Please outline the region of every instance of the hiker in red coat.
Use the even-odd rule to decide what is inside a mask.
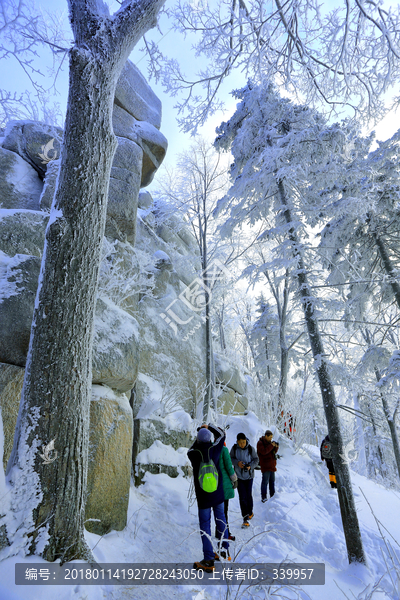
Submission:
[[[271,431],[267,430],[262,438],[261,436],[257,444],[257,452],[259,459],[259,464],[262,472],[261,495],[262,502],[267,502],[267,488],[269,485],[270,497],[274,496],[275,490],[276,455],[279,447],[279,444],[272,439],[273,435]]]

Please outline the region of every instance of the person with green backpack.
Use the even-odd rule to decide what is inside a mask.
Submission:
[[[188,457],[192,464],[195,490],[198,507],[199,523],[204,556],[203,560],[194,563],[193,568],[210,572],[214,571],[214,561],[221,557],[230,559],[229,552],[228,531],[224,511],[224,497],[223,480],[219,465],[219,460],[225,440],[225,433],[220,429],[211,424],[202,426],[199,430],[195,441],[188,452]],[[220,547],[223,538],[222,547],[218,555],[214,551],[211,539],[211,510],[213,510]]]

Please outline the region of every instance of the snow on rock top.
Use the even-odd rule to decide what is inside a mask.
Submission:
[[[185,466],[188,464],[188,460],[187,456],[188,448],[183,447],[176,450],[174,450],[171,446],[163,444],[160,440],[155,440],[149,448],[141,451],[136,458],[136,463],[149,464],[159,464],[171,466]]]

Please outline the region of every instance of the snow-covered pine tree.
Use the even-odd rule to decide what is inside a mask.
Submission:
[[[342,458],[343,444],[340,424],[333,387],[318,325],[318,300],[312,292],[309,279],[313,264],[307,262],[306,234],[305,225],[314,226],[320,218],[321,202],[333,201],[337,194],[333,184],[341,171],[342,156],[350,129],[339,125],[329,126],[321,115],[307,107],[296,105],[287,99],[281,98],[272,85],[267,83],[259,86],[248,85],[234,94],[240,101],[233,117],[218,128],[217,148],[231,151],[234,157],[231,173],[233,184],[227,196],[220,202],[219,209],[229,211],[229,216],[223,229],[228,236],[242,221],[251,225],[267,215],[274,215],[275,228],[285,239],[276,250],[283,267],[295,272],[322,398],[330,437],[333,447],[333,459],[338,482],[338,494],[349,561],[366,562],[351,484],[349,467]],[[328,189],[331,191],[325,195],[320,193]]]
[[[394,302],[400,310],[400,284],[398,280],[400,257],[398,252],[400,220],[398,206],[400,195],[400,130],[391,139],[380,143],[375,151],[368,153],[372,135],[369,140],[353,139],[350,152],[347,157],[347,166],[341,178],[341,198],[326,209],[326,214],[332,218],[322,232],[320,246],[331,271],[329,281],[332,286],[348,286],[346,314],[349,323],[375,320],[384,324],[384,310]],[[366,345],[363,366],[369,365],[375,375],[384,412],[390,431],[397,468],[400,475],[400,444],[395,423],[397,411],[396,406],[392,409],[381,383],[383,365],[381,358],[386,346],[372,344],[371,333],[367,325],[360,330]],[[397,353],[398,342],[390,331],[391,323],[397,320],[397,312],[388,322],[381,339],[392,342]],[[376,357],[376,364],[372,364],[372,357]]]

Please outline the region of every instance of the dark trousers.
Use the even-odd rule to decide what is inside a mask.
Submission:
[[[228,531],[228,536],[232,535],[230,533],[228,519],[228,513],[229,499],[225,499],[224,502],[224,511],[226,523]],[[218,539],[217,529],[216,527],[215,532],[215,537],[217,537]]]
[[[274,496],[275,490],[275,472],[271,471],[267,471],[262,474],[261,492],[261,496],[264,500],[267,496],[267,487],[269,486],[270,497]]]
[[[245,479],[247,480],[238,479],[238,491],[241,511],[243,519],[246,520],[253,512],[253,500],[252,493],[253,479]]]
[[[198,508],[199,519],[199,523],[204,556],[204,560],[214,560],[214,551],[211,539],[211,508],[206,508],[202,509]],[[224,514],[224,507],[222,502],[212,508],[214,515],[217,532],[217,539],[225,539],[222,543],[222,547],[227,550],[229,547],[227,526],[226,526]]]

